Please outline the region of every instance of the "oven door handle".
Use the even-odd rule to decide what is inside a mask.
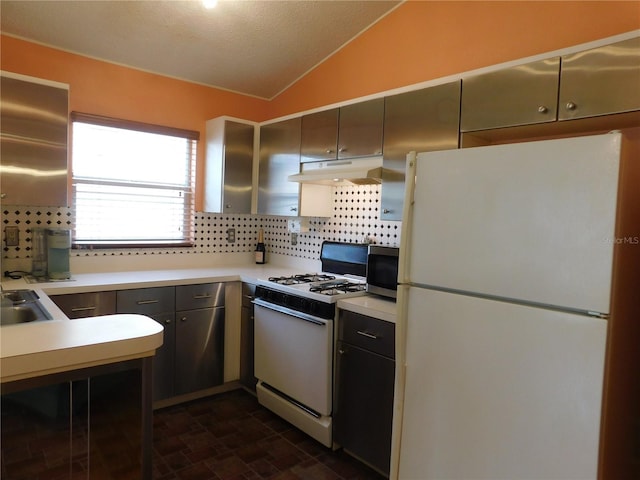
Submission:
[[[259,298],[255,298],[252,303],[255,305],[259,306],[281,313],[303,320],[316,325],[322,326],[326,326],[329,320],[325,320],[318,317],[301,312],[279,305],[268,302],[263,300]]]

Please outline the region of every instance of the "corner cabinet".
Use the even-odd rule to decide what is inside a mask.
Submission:
[[[458,148],[459,131],[460,81],[459,81],[387,97],[385,98],[383,163],[380,220],[402,220],[404,196],[406,156],[411,151],[420,152]]]
[[[13,205],[52,206],[67,206],[67,168],[68,107],[69,91],[68,86],[34,78],[11,74],[3,72],[0,78],[0,157],[2,161],[0,180],[0,196],[4,204]]]
[[[222,117],[206,121],[206,143],[205,190],[204,208],[206,212],[220,213],[251,214],[254,134],[255,128],[253,124],[243,123]]]

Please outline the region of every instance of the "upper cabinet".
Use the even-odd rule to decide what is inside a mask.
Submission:
[[[261,214],[301,217],[330,217],[332,205],[330,200],[331,192],[329,188],[320,185],[302,184],[288,180],[288,176],[300,173],[301,117],[291,119],[261,126],[260,131],[260,147],[258,203],[257,212]]]
[[[302,117],[302,123],[300,157],[300,162],[308,162],[330,160],[335,160],[337,155],[339,110],[338,108],[328,110],[306,115]]]
[[[257,210],[259,214],[297,216],[299,215],[299,184],[288,180],[288,176],[299,172],[300,162],[301,117],[291,119],[261,126],[260,135],[258,206]]]
[[[67,206],[67,161],[68,105],[69,91],[68,86],[19,75],[3,73],[0,79],[0,159],[0,192],[3,203],[11,205],[50,206]]]
[[[387,97],[385,98],[383,165],[380,220],[401,220],[404,197],[406,156],[411,151],[422,152],[457,148],[459,135],[460,81],[450,83]]]
[[[384,118],[384,99],[381,98],[306,115],[302,117],[300,159],[302,163],[308,162],[376,156],[382,155],[383,124]]]
[[[254,125],[230,120],[222,117],[207,121],[206,126],[206,138],[205,197],[204,210],[207,212],[222,213],[247,214],[251,212],[253,159],[254,131]]]
[[[562,61],[559,98],[559,120],[565,120],[640,110],[640,37],[562,57]]]
[[[622,113],[640,110],[640,37],[581,52],[531,63],[463,79],[461,115],[461,132],[468,132],[583,118]]]
[[[338,159],[373,156],[378,156],[382,154],[384,111],[384,98],[380,98],[345,106],[340,108],[338,138]]]
[[[558,77],[560,69],[560,57],[553,58],[463,79],[462,85],[462,96],[460,128],[462,132],[555,121],[557,115]]]

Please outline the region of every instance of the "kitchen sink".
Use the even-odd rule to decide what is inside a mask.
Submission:
[[[10,290],[0,293],[1,304],[0,317],[0,325],[8,325],[26,323],[48,320],[53,319],[48,312],[40,303],[38,295],[33,290]]]

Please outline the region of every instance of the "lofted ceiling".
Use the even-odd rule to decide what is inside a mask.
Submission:
[[[0,23],[2,33],[83,55],[163,75],[267,99],[275,96],[399,5],[402,1],[362,0],[220,0],[214,9],[206,9],[200,0],[100,0],[66,1],[0,0]]]

